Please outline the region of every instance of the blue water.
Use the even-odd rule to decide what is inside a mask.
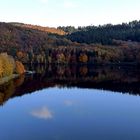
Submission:
[[[123,95],[120,93],[116,93],[109,91],[91,89],[65,88],[60,88],[56,87],[54,88],[50,88],[37,91],[29,95],[25,95],[21,97],[18,97],[11,99],[2,106],[0,108],[0,140],[140,140],[140,97],[127,94]]]

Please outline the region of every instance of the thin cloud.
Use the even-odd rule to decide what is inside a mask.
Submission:
[[[48,0],[40,0],[40,2],[44,4],[48,4]]]
[[[64,1],[63,6],[66,8],[77,8],[78,6],[78,4],[74,2],[68,1]]]
[[[49,119],[52,119],[53,117],[53,115],[51,111],[46,107],[42,107],[41,109],[35,110],[31,112],[31,115],[37,118],[42,119],[47,119],[45,120]]]

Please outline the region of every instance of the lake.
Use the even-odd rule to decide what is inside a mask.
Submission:
[[[138,67],[100,66],[92,66],[82,65],[78,66],[72,65],[68,66],[60,65],[42,65],[38,66],[27,66],[26,69],[37,72],[34,74],[29,74],[23,75],[0,86],[0,140],[5,140],[68,140],[139,140],[140,138],[140,71]]]

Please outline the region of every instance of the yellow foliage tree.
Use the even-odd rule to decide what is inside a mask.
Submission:
[[[12,75],[14,71],[15,66],[14,59],[5,53],[1,53],[3,54],[0,54],[0,77],[3,77]]]
[[[87,63],[88,61],[88,56],[85,54],[80,54],[79,59],[80,62],[83,63]]]

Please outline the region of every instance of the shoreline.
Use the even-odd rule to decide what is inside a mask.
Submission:
[[[68,66],[69,64],[69,66],[74,65],[80,66],[84,65],[93,66],[125,66],[123,67],[128,66],[136,66],[136,67],[140,66],[140,63],[136,63],[132,62],[133,63],[127,62],[123,62],[119,63],[23,63],[25,67],[26,66],[31,66],[46,65],[61,65],[59,66],[64,65]]]

